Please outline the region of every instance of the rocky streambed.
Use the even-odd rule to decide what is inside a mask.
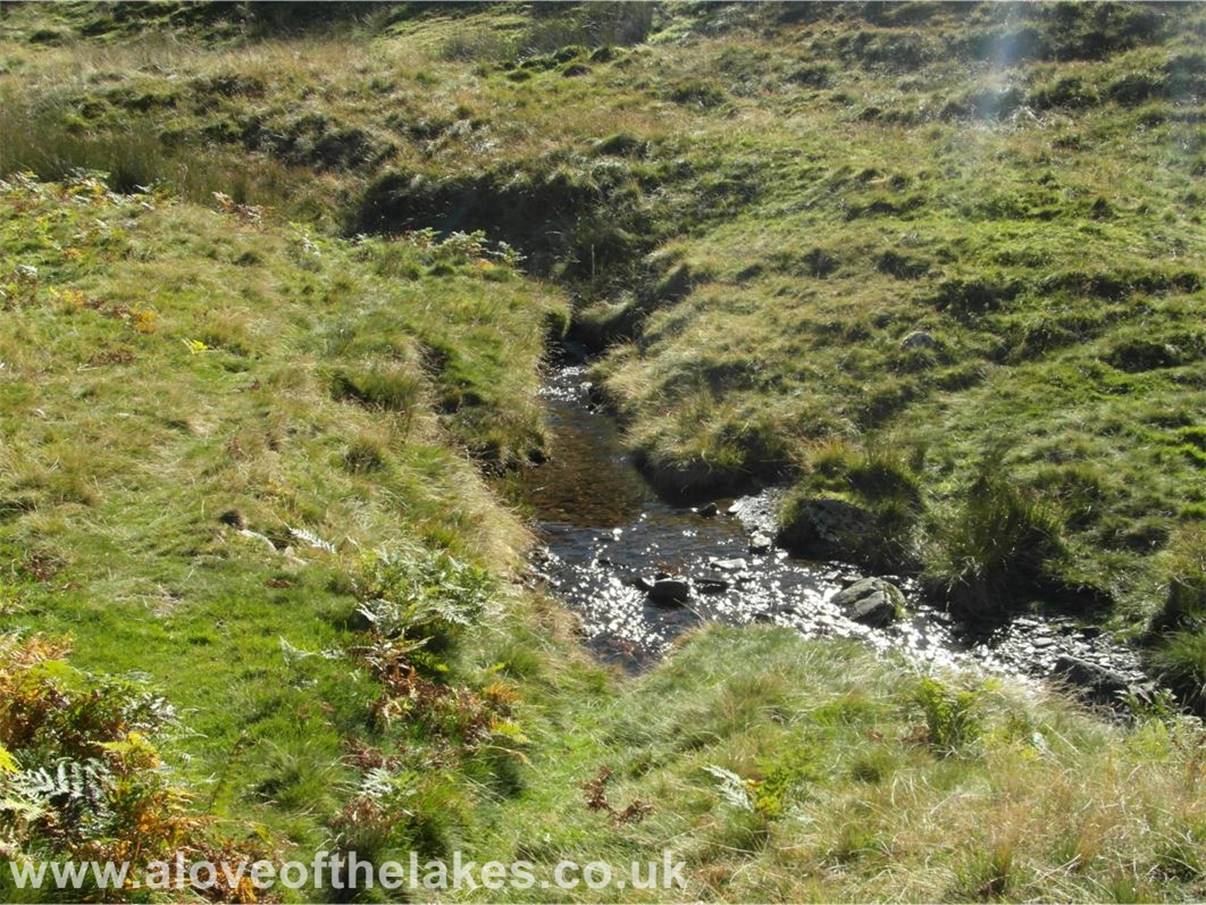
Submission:
[[[881,651],[898,651],[920,663],[982,668],[989,671],[1038,677],[1062,676],[1103,701],[1144,678],[1133,650],[1069,618],[1022,615],[994,625],[961,625],[942,610],[926,603],[909,580],[899,576],[868,576],[848,564],[797,559],[772,543],[776,490],[695,507],[678,506],[659,497],[641,475],[622,446],[615,421],[594,404],[584,361],[570,357],[552,372],[543,390],[555,439],[554,457],[525,475],[520,492],[534,512],[542,544],[533,564],[546,583],[580,618],[586,642],[601,657],[636,671],[660,657],[680,634],[703,621],[768,622],[788,626],[808,637],[854,637]]]

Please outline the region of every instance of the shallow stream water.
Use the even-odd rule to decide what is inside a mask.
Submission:
[[[854,637],[881,651],[896,650],[924,663],[982,667],[991,671],[1041,677],[1050,674],[1057,656],[1066,654],[1105,666],[1135,681],[1143,678],[1133,651],[1095,630],[1065,618],[1024,615],[991,627],[958,625],[946,613],[922,601],[910,581],[891,577],[908,596],[909,616],[882,630],[852,621],[830,601],[836,592],[865,573],[847,564],[799,559],[766,542],[772,536],[777,491],[720,501],[715,516],[665,501],[654,492],[625,452],[614,419],[594,405],[585,363],[559,364],[542,389],[554,438],[552,459],[525,475],[520,492],[533,510],[542,545],[533,565],[555,593],[579,616],[586,641],[598,656],[636,671],[658,659],[680,633],[707,620],[739,624],[759,621],[791,626],[807,637]],[[637,582],[658,572],[690,578],[694,587],[687,603],[667,606],[653,602]]]

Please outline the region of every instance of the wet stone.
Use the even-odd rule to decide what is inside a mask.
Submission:
[[[1053,674],[1079,689],[1088,698],[1099,703],[1110,704],[1117,703],[1118,699],[1129,690],[1129,684],[1125,676],[1115,671],[1083,659],[1068,655],[1061,655],[1056,659]]]
[[[772,545],[772,540],[768,535],[760,533],[754,533],[749,540],[749,551],[756,554],[765,553],[771,549]]]
[[[654,602],[660,604],[677,604],[686,602],[690,596],[690,583],[684,579],[670,578],[659,578],[654,582],[648,592],[650,599]]]
[[[895,585],[882,579],[874,578],[868,578],[857,581],[833,597],[833,605],[846,609],[851,619],[862,624],[878,627],[884,627],[896,621],[904,613],[904,595]]]

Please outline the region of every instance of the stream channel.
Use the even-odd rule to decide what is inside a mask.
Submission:
[[[886,575],[906,594],[909,615],[882,629],[854,622],[831,600],[839,590],[866,574],[850,564],[797,559],[772,543],[777,490],[719,501],[716,515],[666,501],[651,488],[625,450],[615,420],[593,403],[586,358],[571,347],[550,373],[542,390],[554,439],[552,459],[524,476],[519,494],[531,506],[542,545],[532,563],[549,588],[580,618],[585,643],[601,658],[637,672],[659,659],[679,635],[706,620],[729,623],[770,622],[794,628],[804,636],[857,638],[881,652],[898,651],[922,665],[944,665],[1039,678],[1051,675],[1061,654],[1104,667],[1134,683],[1143,679],[1134,651],[1098,630],[1066,617],[1025,614],[991,627],[960,625],[942,610],[924,602],[910,580]],[[688,600],[671,605],[655,602],[640,583],[661,572],[691,580]]]

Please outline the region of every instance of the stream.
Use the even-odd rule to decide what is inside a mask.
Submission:
[[[886,575],[906,593],[909,615],[884,628],[873,628],[851,620],[831,600],[839,590],[867,574],[848,564],[799,559],[772,544],[777,490],[717,502],[717,514],[666,502],[650,487],[624,449],[618,427],[611,416],[594,405],[584,357],[571,349],[549,376],[542,390],[554,439],[551,460],[523,476],[519,494],[532,509],[541,544],[532,564],[549,588],[579,617],[585,642],[598,657],[636,672],[660,658],[679,635],[706,620],[737,624],[768,622],[791,627],[805,636],[857,638],[881,652],[898,651],[921,664],[977,667],[996,673],[1042,677],[1052,674],[1058,656],[1066,654],[1109,669],[1133,682],[1144,677],[1133,651],[1097,630],[1064,617],[1024,615],[991,627],[962,625],[922,599],[912,581]],[[669,605],[655,603],[640,582],[659,573],[690,578],[693,588],[686,602]]]

